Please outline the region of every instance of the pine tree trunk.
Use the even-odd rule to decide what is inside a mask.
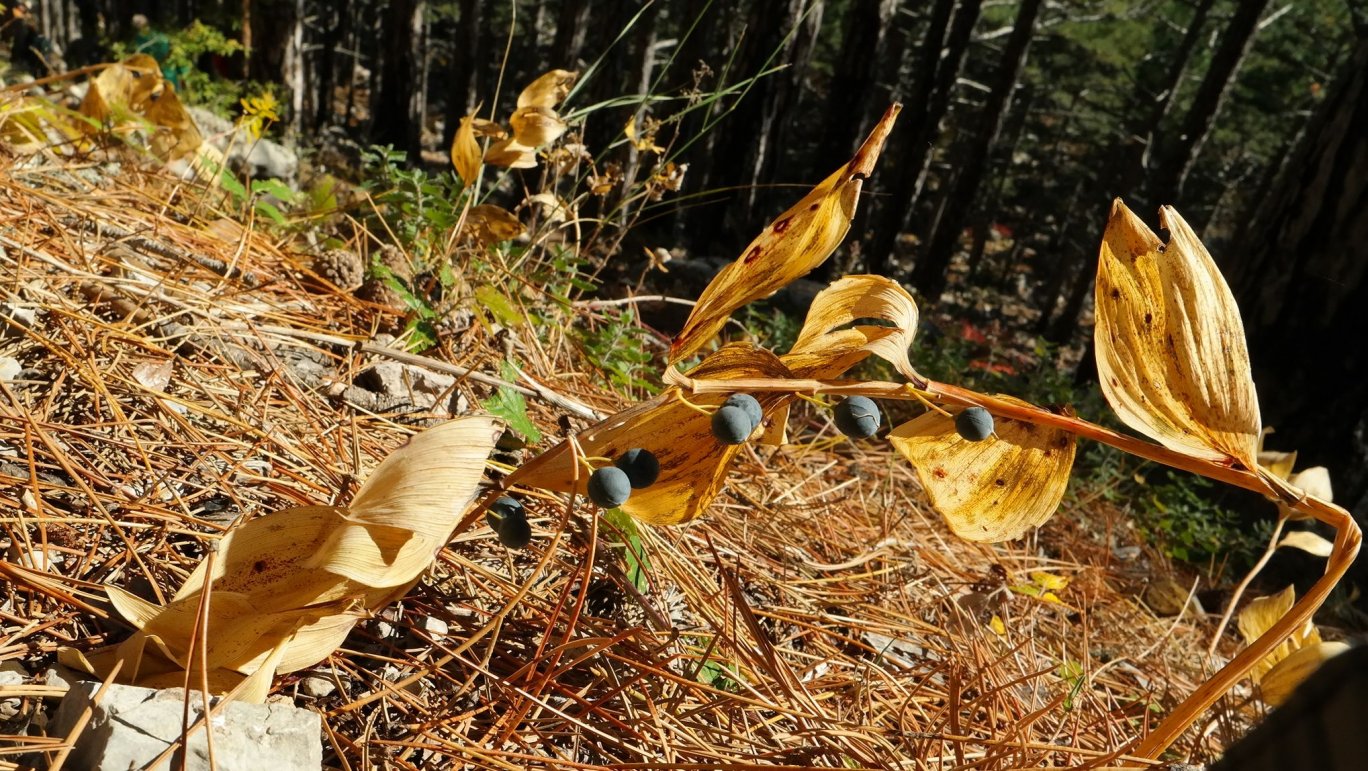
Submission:
[[[392,0],[385,10],[382,19],[383,56],[372,105],[371,141],[377,144],[388,144],[406,153],[409,165],[420,162],[421,148],[422,90],[421,85],[422,57],[426,54],[421,45],[425,0]]]
[[[1221,42],[1176,133],[1163,143],[1161,159],[1151,176],[1147,186],[1150,200],[1159,204],[1175,204],[1181,202],[1182,191],[1191,170],[1234,82],[1241,64],[1252,45],[1260,17],[1269,0],[1241,0],[1221,37]]]
[[[920,196],[938,135],[950,102],[950,96],[968,48],[972,31],[979,17],[981,0],[963,0],[956,9],[956,0],[937,0],[921,44],[915,73],[917,87],[908,97],[909,107],[900,126],[896,126],[890,150],[902,156],[885,199],[879,201],[880,215],[874,219],[873,236],[869,247],[868,264],[872,273],[888,274],[899,236],[905,228]]]
[[[1010,97],[1017,84],[1024,67],[1042,0],[1023,0],[1004,50],[995,82],[980,117],[977,130],[964,148],[960,172],[945,200],[944,213],[933,234],[927,250],[918,260],[911,280],[929,302],[938,301],[947,284],[947,272],[975,198],[988,169],[988,161],[995,147],[1010,105]]]

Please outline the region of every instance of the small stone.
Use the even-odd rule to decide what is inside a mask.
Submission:
[[[1131,546],[1113,547],[1113,556],[1120,561],[1132,561],[1138,558],[1141,554],[1141,547],[1137,545],[1129,545]]]
[[[336,685],[331,678],[318,675],[309,675],[301,680],[299,686],[300,692],[309,697],[318,699],[328,697],[336,691]]]
[[[0,663],[0,693],[7,687],[22,685],[29,677],[29,673],[18,661],[8,660]],[[11,721],[20,714],[23,703],[22,698],[5,698],[0,700],[0,721]]]
[[[423,626],[424,631],[435,639],[439,639],[449,634],[449,625],[442,619],[430,616],[424,619]]]

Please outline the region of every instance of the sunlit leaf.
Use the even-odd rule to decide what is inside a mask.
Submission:
[[[464,233],[470,236],[478,243],[485,246],[512,240],[522,235],[525,231],[525,227],[513,214],[498,206],[489,204],[482,204],[471,207],[466,217]]]
[[[512,137],[507,137],[493,143],[487,150],[484,156],[485,163],[502,168],[535,168],[537,164],[535,148],[526,146],[518,142]]]
[[[765,297],[812,270],[825,261],[845,237],[854,216],[863,182],[871,173],[900,108],[896,103],[884,115],[851,161],[836,171],[772,223],[743,251],[742,256],[722,269],[701,295],[684,327],[671,344],[670,362],[674,363],[696,352],[724,326],[731,313],[751,301]]]
[[[1307,645],[1292,652],[1272,667],[1262,678],[1259,683],[1259,691],[1263,700],[1270,705],[1277,706],[1285,702],[1295,689],[1299,685],[1319,668],[1325,661],[1348,650],[1350,645],[1343,642],[1320,642]]]
[[[936,511],[940,513],[958,536],[974,541],[997,542],[1013,539],[1048,520],[1056,509],[1066,489],[1076,449],[1075,437],[1068,432],[1000,417],[995,421],[995,435],[981,442],[968,442],[956,432],[953,418],[931,411],[894,429],[889,437],[895,448],[911,462]]]
[[[851,275],[835,281],[815,297],[795,343],[781,359],[798,377],[824,379],[838,376],[872,353],[890,362],[903,375],[914,381],[922,380],[909,362],[907,354],[917,329],[918,309],[912,296],[897,283],[881,276]]]
[[[1252,643],[1281,619],[1292,607],[1295,601],[1294,587],[1289,586],[1277,594],[1254,599],[1240,611],[1237,617],[1237,626],[1247,645]],[[1257,685],[1265,674],[1294,651],[1321,642],[1319,630],[1309,621],[1302,629],[1298,630],[1288,639],[1281,643],[1251,669],[1250,676]]]
[[[508,326],[516,326],[527,322],[527,318],[514,301],[494,286],[489,284],[483,284],[473,292],[474,299],[483,307],[501,324]]]
[[[517,101],[517,108],[531,107],[553,108],[565,98],[578,77],[578,73],[559,69],[550,71],[539,77],[526,87],[520,94]]]
[[[467,187],[472,186],[478,175],[481,164],[481,150],[475,135],[473,123],[473,116],[465,116],[461,120],[453,140],[450,152],[453,165],[458,175]]]
[[[516,143],[527,147],[536,148],[549,144],[564,134],[568,127],[552,109],[541,107],[522,107],[515,111],[509,119],[513,138]]]
[[[577,439],[586,456],[614,459],[629,449],[640,447],[654,453],[661,465],[660,478],[648,488],[634,491],[622,509],[641,521],[661,526],[689,522],[703,513],[722,487],[730,461],[742,446],[721,444],[711,433],[711,415],[685,402],[679,388],[669,388],[653,399],[635,405],[580,433]],[[720,348],[689,373],[690,377],[723,380],[743,378],[788,378],[792,374],[769,352],[742,342]],[[576,464],[574,454],[567,441],[521,466],[507,482],[563,492],[584,491],[589,471]],[[767,417],[794,397],[786,394],[755,394]],[[712,393],[690,397],[694,405],[710,407],[720,405],[728,394]]]
[[[507,422],[509,428],[526,438],[530,443],[535,444],[541,441],[542,434],[528,414],[525,397],[515,389],[500,385],[490,397],[482,402],[481,407]],[[512,384],[518,380],[518,369],[510,362],[504,361],[501,367],[501,377]]]
[[[1251,375],[1242,322],[1234,298],[1210,255],[1186,222],[1169,206],[1160,209],[1160,224],[1172,233],[1167,246],[1117,199],[1101,245],[1096,286],[1096,357],[1103,393],[1123,423],[1184,455],[1220,462],[1232,457],[1253,470],[1261,431],[1257,397]]]
[[[206,586],[213,586],[207,614],[207,648],[194,655],[207,661],[212,686],[226,690],[254,675],[266,681],[248,694],[263,698],[271,676],[316,664],[337,649],[355,622],[399,597],[426,570],[475,496],[500,425],[489,417],[469,416],[426,430],[392,453],[372,473],[348,507],[314,506],[288,509],[248,521],[228,532],[218,543],[212,558],[200,563],[166,606],[157,606],[111,586],[108,593],[112,606],[139,630],[121,644],[86,654],[66,654],[64,658],[96,674],[106,675],[115,662],[123,662],[119,680],[154,688],[183,681]]]
[[[1278,548],[1287,547],[1296,548],[1322,558],[1328,558],[1333,551],[1333,544],[1322,536],[1310,531],[1294,531],[1286,534],[1277,544]]]

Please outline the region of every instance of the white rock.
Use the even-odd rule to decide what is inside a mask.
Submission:
[[[315,698],[323,698],[328,696],[336,691],[336,686],[332,679],[319,675],[311,675],[302,679],[299,687],[301,692],[310,697]]]
[[[424,619],[423,626],[424,631],[435,639],[440,639],[449,634],[449,625],[442,619],[430,616]]]
[[[64,737],[87,708],[92,710],[91,720],[80,734],[66,767],[96,771],[120,771],[147,766],[180,737],[185,694],[181,689],[156,690],[112,684],[95,706],[91,700],[100,683],[82,682],[75,684],[57,711],[50,734]],[[216,771],[318,771],[322,765],[321,716],[316,712],[283,705],[230,703],[216,707],[213,731],[214,757]],[[210,766],[204,725],[190,737],[181,767],[190,771],[208,771]],[[190,721],[195,722],[202,713],[203,701],[199,694],[190,695]]]

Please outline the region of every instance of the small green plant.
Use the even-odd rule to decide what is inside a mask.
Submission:
[[[658,392],[659,388],[644,376],[656,369],[655,358],[649,347],[649,333],[637,324],[633,309],[628,308],[603,313],[590,328],[577,327],[574,333],[587,360],[605,376],[609,383],[621,390],[650,394]]]
[[[218,78],[198,68],[197,61],[206,54],[229,56],[244,50],[240,41],[225,36],[221,31],[198,20],[186,27],[160,36],[166,43],[165,54],[159,63],[166,78],[175,84],[178,94],[185,103],[203,107],[223,116],[229,115],[242,97],[254,89],[260,91],[260,84],[244,83]],[[119,60],[138,52],[132,43],[114,42],[112,50]]]
[[[528,414],[526,400],[520,392],[506,386],[499,386],[493,395],[482,402],[483,409],[504,420],[510,428],[525,437],[529,443],[534,444],[541,441],[542,435]],[[501,368],[501,375],[509,384],[518,380],[518,369],[510,361],[504,361]]]

